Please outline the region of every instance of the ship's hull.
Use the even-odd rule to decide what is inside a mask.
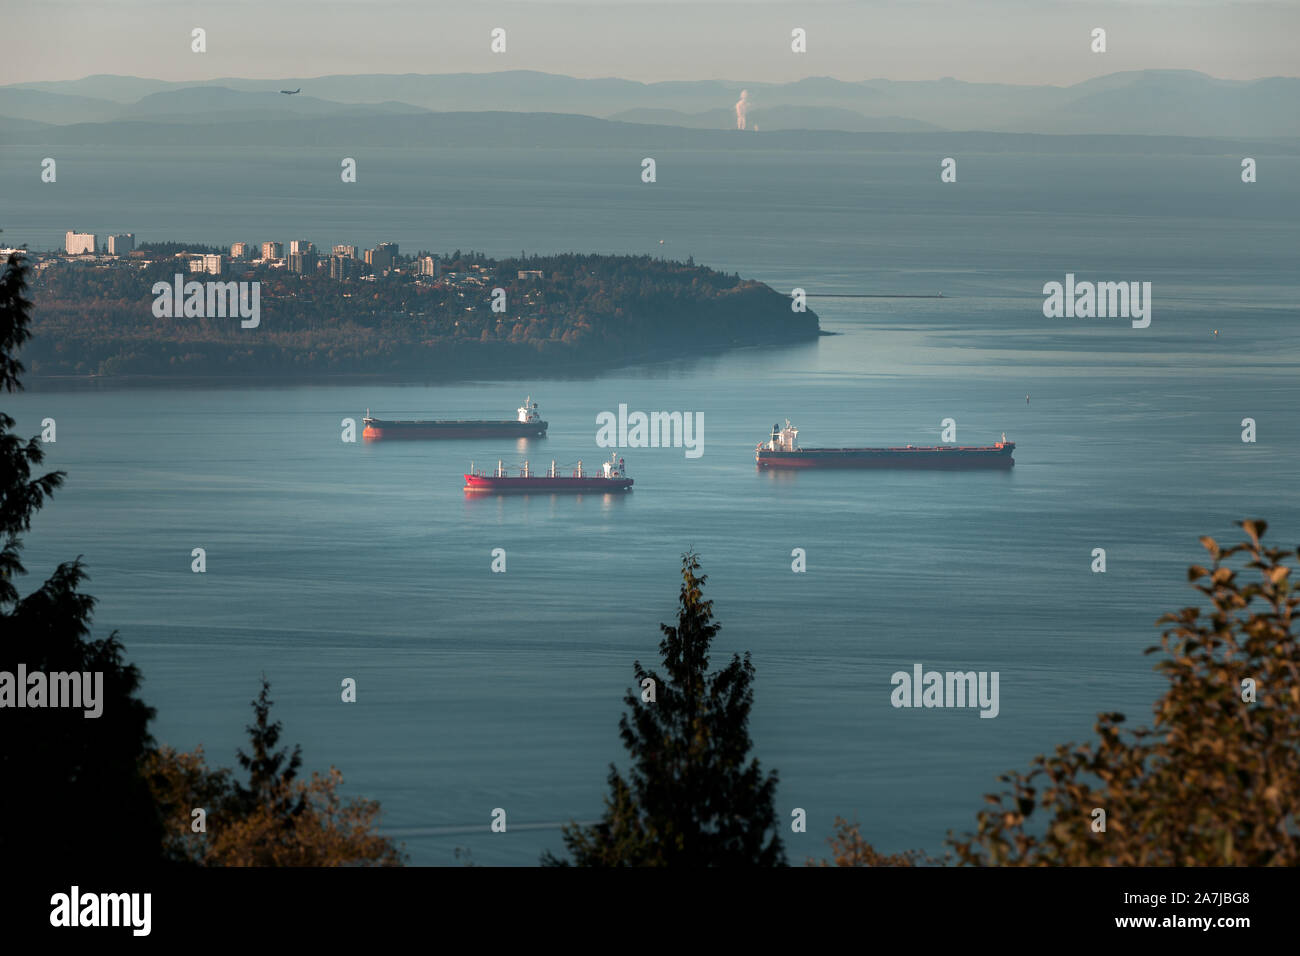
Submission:
[[[522,438],[545,437],[547,429],[547,422],[451,420],[443,421],[387,421],[373,419],[366,423],[362,438],[367,441],[383,440],[495,438]]]
[[[819,468],[886,469],[912,468],[942,470],[1010,469],[1014,464],[1014,444],[1010,443],[1002,447],[974,447],[948,446],[897,448],[812,448],[789,451],[757,450],[756,461],[760,468]]]
[[[629,491],[633,484],[633,478],[607,478],[600,476],[568,477],[556,477],[536,476],[524,477],[465,475],[465,491],[506,493],[529,492],[533,493],[622,492]]]

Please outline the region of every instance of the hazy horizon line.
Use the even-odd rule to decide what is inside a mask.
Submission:
[[[686,79],[640,80],[613,74],[587,76],[527,68],[502,70],[431,72],[347,72],[306,75],[253,75],[227,74],[207,78],[177,79],[128,73],[95,73],[57,79],[36,79],[0,84],[0,88],[20,87],[33,83],[73,83],[100,78],[116,78],[168,83],[200,85],[227,80],[253,81],[312,80],[353,77],[422,77],[495,76],[511,74],[534,74],[584,81],[614,80],[643,86],[698,83],[748,84],[758,87],[775,87],[788,86],[809,80],[827,79],[846,84],[860,84],[878,82],[913,84],[951,81],[973,85],[1066,89],[1106,77],[1140,73],[1195,74],[1223,83],[1246,84],[1273,79],[1300,79],[1300,74],[1267,74],[1248,79],[1234,79],[1191,68],[1154,67],[1106,71],[1072,83],[1020,83],[962,78],[954,75],[939,76],[929,79],[896,79],[886,76],[873,76],[860,79],[848,79],[829,73],[815,73],[784,81],[706,77]]]

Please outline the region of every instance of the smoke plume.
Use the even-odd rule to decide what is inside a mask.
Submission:
[[[748,90],[742,90],[740,94],[740,98],[735,106],[737,130],[747,130],[747,114],[750,103]]]

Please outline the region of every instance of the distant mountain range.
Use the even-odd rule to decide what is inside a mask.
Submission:
[[[1110,135],[1060,136],[1018,133],[930,131],[910,132],[854,132],[827,130],[727,131],[614,121],[579,115],[495,112],[431,113],[416,115],[329,115],[318,117],[240,120],[188,124],[180,138],[176,122],[127,120],[58,126],[0,118],[0,142],[10,146],[108,146],[141,147],[184,145],[202,147],[256,146],[292,148],[332,147],[352,153],[363,147],[586,148],[620,148],[635,151],[637,158],[665,149],[812,150],[851,149],[902,152],[969,152],[1073,155],[1135,153],[1154,155],[1300,155],[1300,140],[1222,139],[1164,136]]]
[[[319,119],[395,120],[400,130],[410,118],[452,113],[562,114],[696,130],[734,130],[736,105],[742,90],[749,90],[748,126],[764,133],[794,130],[904,133],[941,130],[1022,133],[1285,139],[1300,137],[1300,78],[1281,77],[1247,81],[1221,80],[1193,71],[1141,71],[1116,73],[1066,87],[968,83],[949,78],[933,81],[846,81],[815,77],[783,84],[718,81],[674,81],[649,84],[615,78],[587,79],[527,71],[477,74],[324,76],[257,80],[227,78],[198,83],[111,76],[0,86],[0,131],[47,131],[51,142],[69,142],[48,128],[77,124],[250,124]],[[285,97],[278,90],[300,88],[302,94]]]

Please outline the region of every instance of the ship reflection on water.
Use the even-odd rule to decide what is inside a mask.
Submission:
[[[518,517],[520,513],[529,514],[538,504],[545,508],[543,515],[562,517],[594,506],[604,513],[622,505],[629,495],[627,491],[613,492],[586,491],[582,492],[550,492],[542,490],[518,491],[514,492],[480,491],[465,489],[463,495],[467,512],[482,513],[484,508],[495,507],[502,518]]]

